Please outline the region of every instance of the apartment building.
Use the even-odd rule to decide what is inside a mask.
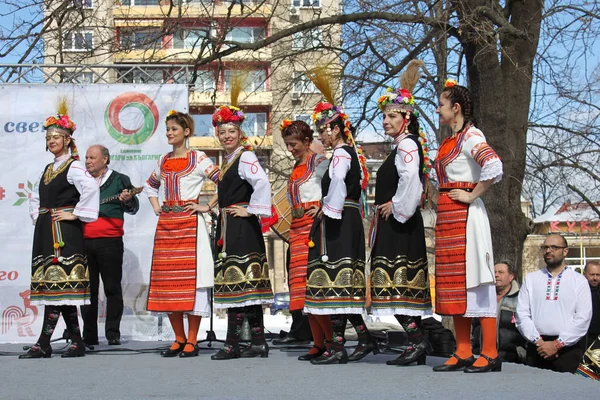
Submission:
[[[248,74],[247,84],[240,96],[240,104],[246,115],[243,129],[257,150],[257,154],[268,171],[276,189],[285,181],[293,163],[286,152],[279,131],[279,122],[285,118],[310,120],[311,109],[322,97],[304,73],[317,64],[339,66],[339,57],[333,49],[341,46],[341,28],[327,26],[299,32],[258,48],[251,47],[272,36],[292,27],[341,12],[341,0],[72,0],[47,1],[46,16],[54,12],[53,25],[44,36],[44,64],[60,70],[62,81],[82,84],[105,83],[167,84],[183,83],[188,85],[190,111],[195,121],[195,136],[189,143],[220,163],[222,154],[211,123],[211,116],[216,106],[229,103],[231,78],[241,70]],[[282,262],[283,245],[271,242],[271,256]],[[207,195],[215,190],[211,182],[204,188]],[[235,48],[240,45],[250,47],[240,51]]]

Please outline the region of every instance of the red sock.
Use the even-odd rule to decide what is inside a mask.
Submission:
[[[497,346],[497,323],[496,318],[484,317],[486,318],[480,318],[480,321],[482,329],[482,347],[481,354],[485,355],[493,359],[498,357]],[[479,357],[473,365],[477,367],[485,366],[489,363],[485,358]]]
[[[311,331],[313,338],[313,347],[308,352],[308,354],[316,354],[319,352],[318,349],[323,349],[325,345],[325,338],[323,330],[320,324],[317,320],[315,315],[308,314],[308,318]]]
[[[184,351],[189,352],[193,351],[195,346],[197,342],[197,337],[202,317],[194,315],[189,314],[187,315],[188,323],[188,334],[187,341],[188,343],[184,349]]]
[[[182,343],[186,343],[185,331],[184,327],[183,318],[183,312],[174,312],[168,314],[170,322],[175,334],[175,338],[177,342]],[[180,346],[176,343],[172,343],[171,350],[175,350]]]
[[[464,317],[460,316],[454,316],[453,318],[454,322],[455,334],[457,344],[456,355],[462,359],[468,358],[472,356],[472,349],[470,341],[471,327],[471,318]],[[453,365],[457,363],[456,357],[452,357],[446,361],[445,365]]]
[[[326,350],[330,350],[331,341],[333,337],[333,329],[330,317],[329,315],[313,315],[315,319],[321,327],[325,340],[325,344]]]

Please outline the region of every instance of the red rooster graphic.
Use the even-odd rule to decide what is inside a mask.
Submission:
[[[2,312],[1,327],[2,334],[6,334],[11,328],[16,321],[18,336],[23,337],[29,336],[32,337],[36,337],[31,328],[37,318],[38,314],[38,308],[30,304],[30,290],[25,290],[19,294],[23,300],[24,308],[22,309],[17,306],[9,306]]]

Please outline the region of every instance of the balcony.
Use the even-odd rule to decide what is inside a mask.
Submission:
[[[116,52],[112,55],[115,63],[135,63],[151,61],[156,62],[182,63],[193,62],[199,59],[210,55],[210,49],[205,49],[202,55],[199,49],[191,49],[158,48],[154,49],[138,49]],[[255,52],[249,51],[241,51],[223,58],[223,61],[237,61],[260,62],[266,62],[270,61],[271,55],[271,48],[266,48]]]
[[[272,5],[268,4],[255,5],[251,4],[244,5],[243,9],[239,4],[232,5],[227,3],[220,2],[217,4],[183,4],[181,7],[181,13],[178,6],[172,7],[171,5],[147,6],[116,6],[112,9],[114,18],[140,19],[141,18],[157,18],[188,19],[230,17],[228,18],[242,17],[269,17],[272,13],[273,9]]]
[[[251,93],[244,92],[240,93],[240,102],[244,107],[248,106],[271,105],[273,101],[273,97],[272,92],[268,91],[269,92],[249,92]],[[191,92],[189,96],[189,105],[197,107],[208,106],[213,106],[213,101],[212,97],[214,93],[212,92]],[[226,92],[217,92],[216,95],[215,104],[219,105],[224,104],[230,104],[230,93]]]

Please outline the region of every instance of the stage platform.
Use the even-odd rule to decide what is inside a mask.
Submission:
[[[600,392],[600,382],[569,374],[562,374],[530,368],[522,365],[504,364],[502,372],[473,375],[461,372],[447,373],[434,373],[430,367],[443,363],[444,359],[430,356],[425,366],[397,367],[385,365],[385,361],[394,358],[392,354],[369,355],[361,362],[344,365],[316,366],[295,359],[307,349],[289,350],[272,347],[268,358],[242,359],[223,361],[211,361],[210,357],[218,348],[218,343],[214,344],[212,349],[204,348],[198,357],[186,359],[159,357],[159,350],[168,346],[171,342],[141,342],[125,340],[121,346],[98,345],[84,357],[75,359],[64,359],[59,356],[66,342],[58,342],[53,345],[55,352],[51,359],[19,360],[16,356],[22,352],[22,344],[0,344],[0,398],[5,399],[242,399],[420,399],[480,399],[500,399],[522,398],[530,400],[567,399],[597,399]]]

